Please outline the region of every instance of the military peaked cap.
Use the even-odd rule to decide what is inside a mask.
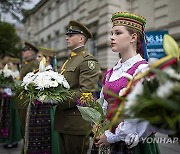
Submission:
[[[25,45],[22,50],[23,51],[32,50],[30,51],[38,52],[38,49],[33,45],[27,42],[25,42]]]
[[[19,64],[20,63],[20,59],[19,58],[15,58],[11,57],[10,56],[9,61],[15,64]]]
[[[83,35],[88,39],[92,37],[92,34],[88,28],[84,25],[76,21],[70,21],[69,24],[68,31],[67,29],[66,35],[73,34],[82,34]]]

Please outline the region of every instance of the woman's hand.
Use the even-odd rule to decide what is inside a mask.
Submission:
[[[94,144],[98,147],[105,146],[111,145],[110,144],[107,140],[107,136],[106,138],[105,134],[102,134],[96,138],[96,141],[98,141]]]

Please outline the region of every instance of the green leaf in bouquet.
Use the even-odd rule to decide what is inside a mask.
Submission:
[[[125,99],[127,98],[121,97],[117,94],[110,90],[106,89],[104,89],[104,92],[116,99],[123,101],[127,100]]]
[[[180,61],[179,61],[176,63],[171,65],[174,70],[178,73],[180,74]]]
[[[77,106],[79,111],[80,111],[81,114],[83,119],[87,121],[89,121],[95,123],[97,125],[101,122],[102,118],[101,114],[96,110],[90,107],[83,107]]]
[[[102,108],[102,104],[103,98],[98,98],[100,99],[96,100],[95,104],[94,102],[94,107],[93,108],[99,112],[101,115],[103,120],[104,118],[105,120],[105,116]]]
[[[166,73],[159,69],[155,68],[151,70],[153,71],[151,72],[154,72],[157,76],[158,74],[159,79],[164,82],[168,80],[166,79],[170,79],[170,76]]]
[[[157,87],[158,89],[159,84],[158,80],[156,78],[153,80],[149,80],[151,81],[145,80],[143,83],[144,87],[143,94],[142,95],[146,97],[150,97],[152,95],[149,95],[156,91]]]
[[[167,109],[167,110],[171,110],[180,112],[180,103],[175,102],[171,99],[165,98],[161,98],[156,95],[153,95],[152,97],[153,101],[157,103],[158,104],[160,104],[158,105]]]

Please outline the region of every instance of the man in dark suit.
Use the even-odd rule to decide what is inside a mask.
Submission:
[[[60,145],[60,149],[62,152],[62,154],[77,154],[86,153],[88,149],[89,144],[89,140],[85,136],[87,135],[91,128],[89,123],[82,119],[82,117],[76,106],[77,104],[77,100],[81,95],[83,93],[91,92],[95,92],[98,84],[98,79],[99,65],[97,61],[94,56],[93,56],[85,49],[85,45],[87,40],[93,36],[87,27],[76,21],[70,21],[68,30],[66,34],[66,38],[67,48],[71,50],[71,55],[61,68],[61,74],[63,74],[70,85],[70,91],[74,93],[73,99],[58,105],[55,115],[55,130],[59,132]]]

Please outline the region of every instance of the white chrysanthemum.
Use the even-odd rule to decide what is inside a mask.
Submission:
[[[32,73],[28,73],[23,79],[23,81],[22,85],[27,85],[33,82],[34,78],[36,77],[34,73],[30,72]]]
[[[57,87],[58,86],[58,82],[56,81],[51,81],[50,83],[50,87]]]
[[[158,87],[157,91],[157,95],[162,98],[167,97],[171,94],[172,90],[172,88],[173,88],[175,84],[173,82],[169,81],[166,82],[162,85]]]
[[[44,78],[45,79],[38,80],[38,79],[34,81],[35,85],[36,85],[36,89],[44,90],[44,88],[50,88],[50,81],[49,81]],[[40,78],[39,77],[39,79],[40,79]]]
[[[50,71],[47,71],[43,72],[39,72],[35,74],[33,73],[28,73],[23,79],[23,81],[22,86],[26,86],[26,90],[29,83],[33,83],[35,85],[35,89],[44,90],[44,88],[57,87],[59,86],[57,85],[61,85],[68,89],[70,88],[69,84],[68,83],[64,77],[64,76],[57,73],[57,72]]]
[[[38,99],[39,101],[44,102],[44,101],[46,97],[45,95],[41,95]]]
[[[129,115],[131,115],[132,117],[133,113],[129,113],[129,111],[128,111],[131,107],[137,103],[138,103],[137,100],[137,95],[139,95],[143,93],[143,85],[141,80],[140,82],[138,82],[130,93],[127,97],[127,101],[125,103],[124,109],[126,110],[126,114]]]
[[[63,82],[62,84],[65,88],[70,89],[70,86],[66,79],[64,77]]]
[[[173,77],[179,80],[180,80],[180,74],[176,73],[174,69],[170,67],[166,67],[168,68],[163,69],[163,72],[167,73],[170,77]]]
[[[59,74],[57,79],[56,79],[59,84],[62,84],[64,80],[64,76],[63,76]]]
[[[5,69],[3,70],[4,76],[4,77],[8,77],[12,76],[13,78],[13,72],[9,69]]]

